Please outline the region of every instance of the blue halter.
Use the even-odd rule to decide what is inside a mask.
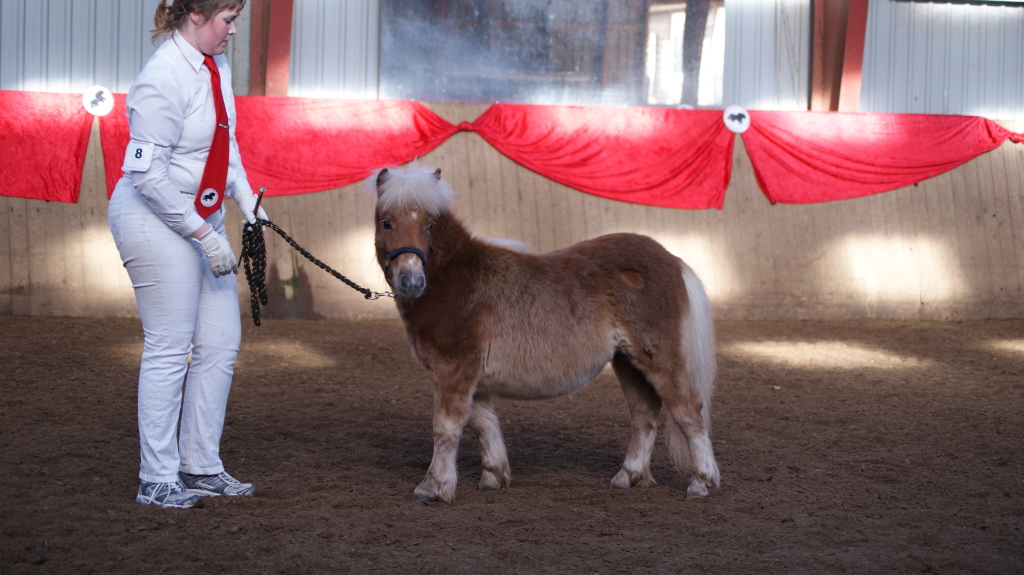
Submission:
[[[389,265],[390,261],[400,255],[407,253],[411,253],[419,257],[424,267],[426,266],[426,258],[422,251],[414,247],[401,247],[385,255],[385,266]]]

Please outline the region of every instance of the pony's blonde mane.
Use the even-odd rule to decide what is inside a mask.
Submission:
[[[445,179],[436,177],[433,169],[414,162],[403,168],[388,168],[387,177],[378,191],[376,181],[381,170],[375,171],[367,181],[368,188],[377,192],[377,205],[380,210],[407,209],[414,207],[421,208],[434,216],[449,211],[454,201],[454,191]]]

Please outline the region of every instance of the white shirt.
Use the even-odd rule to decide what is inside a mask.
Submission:
[[[201,180],[216,124],[216,115],[209,70],[204,64],[204,55],[189,44],[176,30],[155,52],[138,76],[128,92],[127,103],[131,142],[129,151],[138,145],[152,144],[152,159],[144,171],[130,171],[127,156],[125,169],[133,184],[150,206],[170,227],[183,236],[187,236],[199,229],[205,221],[195,210],[193,202]],[[225,56],[218,55],[213,57],[221,77],[221,89],[229,121],[230,143],[229,165],[225,197],[231,197],[240,193],[253,194],[241,162],[235,135],[236,113],[231,85],[231,73]]]

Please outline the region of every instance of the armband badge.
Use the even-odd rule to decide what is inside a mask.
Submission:
[[[122,170],[128,172],[146,172],[150,167],[152,160],[154,148],[154,144],[149,142],[143,142],[135,140],[131,140],[128,145]]]

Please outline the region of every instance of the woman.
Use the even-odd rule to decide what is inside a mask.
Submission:
[[[154,40],[167,37],[135,80],[126,98],[131,136],[121,178],[110,200],[108,219],[119,253],[132,281],[145,338],[139,378],[138,413],[141,448],[140,484],[136,502],[172,508],[202,507],[201,495],[246,496],[256,494],[253,484],[239,482],[226,473],[218,451],[241,330],[234,255],[225,235],[223,197],[232,197],[249,223],[255,223],[255,199],[243,169],[234,135],[235,113],[230,72],[223,54],[245,0],[174,0],[172,5],[162,2],[156,10]],[[258,217],[267,218],[261,207]]]

